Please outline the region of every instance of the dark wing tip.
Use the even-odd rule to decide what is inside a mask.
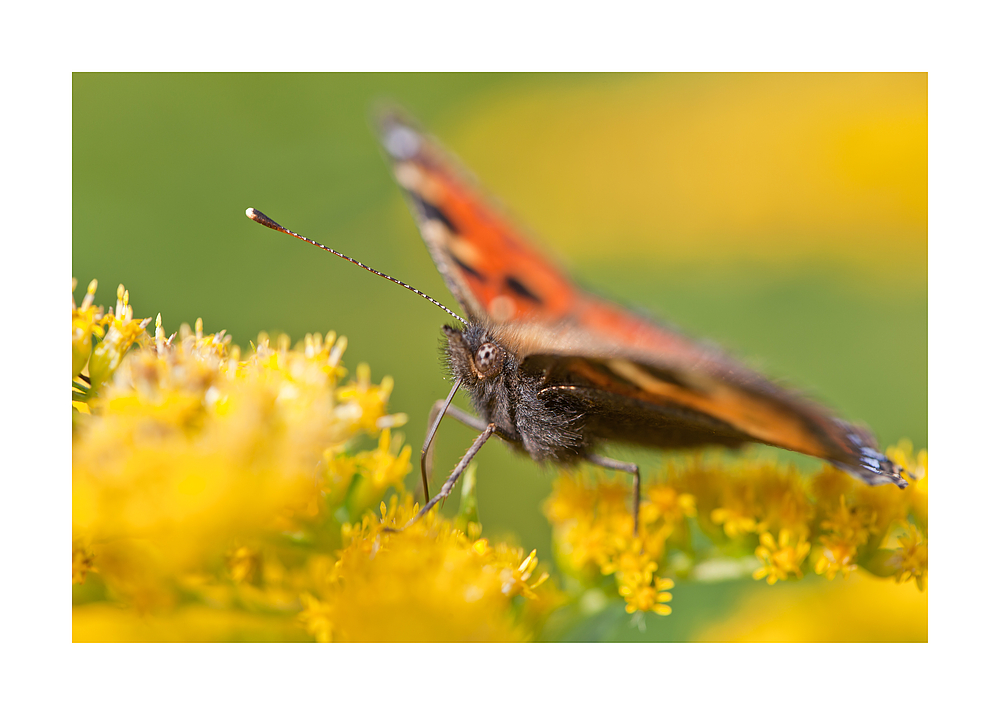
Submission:
[[[879,450],[873,435],[863,428],[840,420],[835,420],[843,428],[848,448],[844,456],[831,461],[839,468],[868,485],[875,486],[885,484],[894,484],[902,490],[910,484],[903,475],[913,476]]]
[[[856,461],[852,464],[840,462],[833,462],[836,466],[856,478],[871,486],[876,486],[884,484],[895,484],[899,489],[904,489],[910,484],[904,476],[910,474],[878,450],[868,447],[862,447],[856,457]]]

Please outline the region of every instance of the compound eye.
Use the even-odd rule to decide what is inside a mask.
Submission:
[[[475,366],[478,371],[487,377],[492,377],[499,373],[503,360],[502,350],[494,344],[490,342],[486,342],[480,345],[475,355]]]

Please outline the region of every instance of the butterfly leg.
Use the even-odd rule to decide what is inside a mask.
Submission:
[[[460,382],[456,381],[446,399],[435,402],[431,410],[429,417],[428,429],[421,452],[421,474],[425,505],[429,500],[429,480],[428,473],[433,460],[433,441],[445,413],[466,425],[479,431],[484,431],[487,426],[485,422],[455,407],[450,404],[459,387]]]
[[[429,499],[428,487],[433,466],[433,440],[443,414],[447,414],[461,423],[480,432],[486,429],[487,422],[452,405],[448,405],[444,400],[439,400],[433,405],[429,418],[427,436],[421,454],[421,475],[424,488],[424,498],[425,502]]]
[[[421,509],[403,528],[405,529],[425,515],[435,504],[444,499],[451,493],[455,484],[476,454],[496,430],[494,423],[489,423],[473,443],[443,485],[440,492],[426,503]]]
[[[590,454],[585,458],[595,465],[610,469],[627,472],[633,475],[633,491],[632,510],[634,522],[634,535],[638,535],[640,495],[640,474],[638,465],[634,463],[624,462],[600,455]]]

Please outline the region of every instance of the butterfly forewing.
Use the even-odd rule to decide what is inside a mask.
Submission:
[[[500,322],[542,320],[551,323],[562,319],[579,303],[579,291],[549,260],[522,238],[500,211],[482,195],[469,175],[437,145],[395,113],[381,120],[382,138],[392,163],[395,177],[405,191],[420,232],[449,288],[470,316]]]

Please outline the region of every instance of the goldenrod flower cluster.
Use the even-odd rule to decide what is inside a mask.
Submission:
[[[486,539],[477,538],[478,526],[466,534],[433,511],[403,531],[396,531],[415,515],[418,508],[408,496],[401,501],[393,497],[388,504],[382,503],[380,517],[368,512],[359,523],[343,526],[344,548],[314,592],[304,595],[306,606],[300,618],[310,633],[321,641],[522,641],[530,638],[541,617],[558,603],[557,592],[544,588],[540,599],[535,590],[547,580],[548,574],[534,574],[538,563],[534,550],[528,555],[502,544],[492,547]],[[511,607],[516,596],[524,597],[517,608]]]
[[[244,356],[224,333],[205,334],[200,320],[167,337],[157,316],[153,335],[146,330],[151,320],[134,318],[128,292],[119,286],[114,311],[95,307],[96,282],[91,282],[80,305],[72,308],[73,406],[73,496],[72,565],[74,640],[521,641],[540,637],[546,618],[569,598],[540,570],[536,553],[483,539],[476,511],[473,466],[465,477],[458,518],[450,522],[434,511],[404,529],[418,508],[402,486],[411,468],[411,451],[397,431],[406,416],[388,412],[392,379],[374,383],[367,365],[359,365],[352,380],[341,363],[347,340],[332,333],[309,335],[293,348],[287,337],[260,335]],[[886,452],[916,478],[910,488],[869,487],[828,466],[808,477],[795,467],[764,460],[729,460],[710,454],[671,463],[645,484],[636,535],[629,487],[590,468],[560,475],[544,508],[554,530],[555,556],[571,598],[604,589],[622,599],[627,613],[670,615],[674,581],[749,576],[771,584],[815,573],[830,579],[862,569],[925,589],[927,574],[927,453],[904,441]]]
[[[594,584],[603,576],[614,574],[618,592],[625,600],[627,612],[650,611],[663,615],[671,613],[669,589],[674,585],[672,579],[656,576],[669,547],[685,545],[689,540],[688,519],[696,514],[693,496],[665,483],[654,483],[647,490],[646,499],[640,504],[638,537],[634,535],[634,521],[630,508],[630,489],[623,484],[601,478],[592,470],[585,468],[573,474],[562,474],[555,482],[552,495],[545,505],[546,516],[553,525],[556,558],[562,570],[585,584]]]
[[[927,451],[914,456],[912,444],[905,441],[887,451],[890,457],[909,471],[917,481],[904,491],[892,485],[869,487],[828,465],[809,478],[796,467],[762,459],[729,461],[720,456],[701,456],[670,464],[650,482],[639,510],[638,535],[634,537],[629,488],[587,468],[559,476],[544,511],[553,526],[557,560],[563,571],[575,578],[581,587],[594,587],[611,574],[628,612],[669,613],[673,578],[712,579],[720,574],[749,575],[772,584],[813,572],[831,579],[840,573],[844,578],[859,567],[879,576],[913,581],[923,591],[927,572]]]
[[[73,567],[75,640],[479,640],[522,640],[530,637],[558,600],[558,592],[543,583],[534,554],[480,539],[475,522],[460,531],[434,513],[402,532],[392,532],[413,515],[413,502],[389,493],[402,491],[412,452],[394,432],[406,416],[387,412],[391,378],[373,384],[368,366],[359,365],[353,380],[340,362],[347,344],[344,337],[311,335],[293,349],[288,338],[261,335],[245,356],[223,333],[205,334],[200,321],[167,338],[158,316],[154,336],[145,331],[148,321],[135,319],[122,286],[113,312],[94,307],[95,281],[80,304],[73,303]],[[359,449],[365,439],[376,442],[370,449]]]

